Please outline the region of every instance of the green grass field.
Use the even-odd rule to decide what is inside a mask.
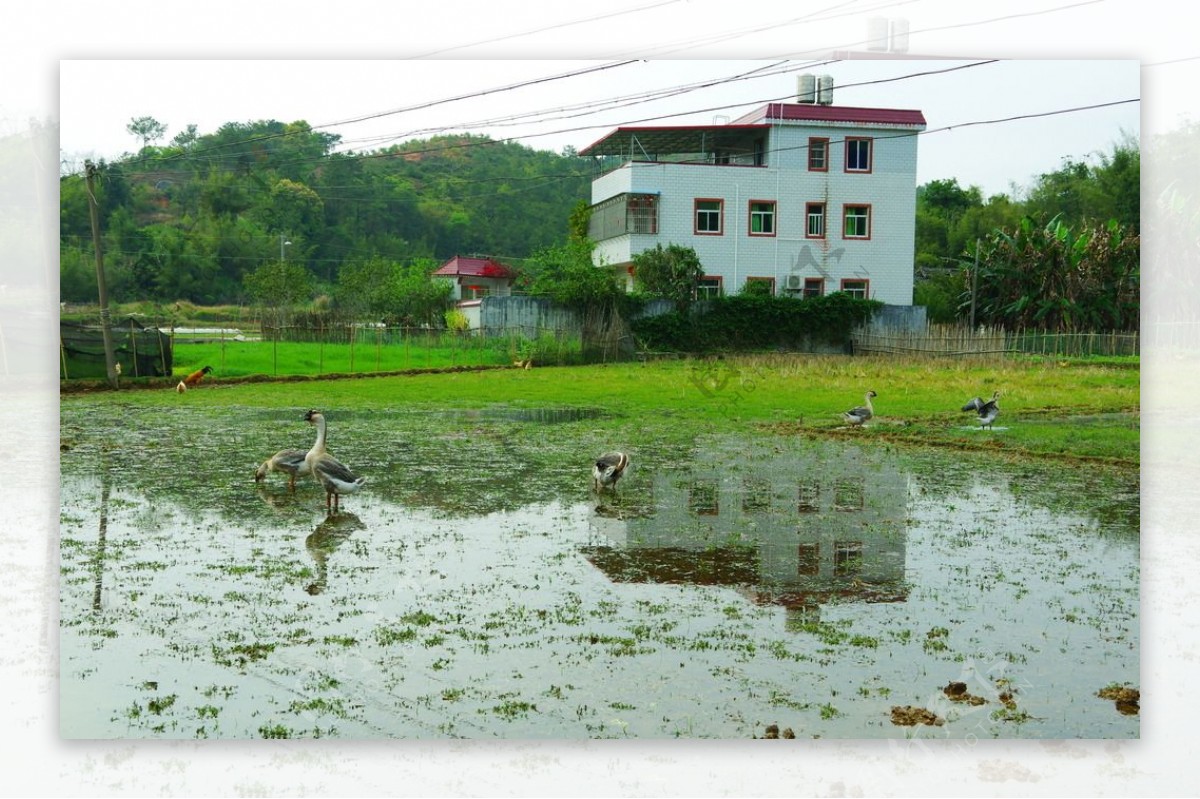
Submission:
[[[579,340],[557,340],[552,335],[533,341],[513,337],[487,338],[458,335],[444,331],[435,331],[430,334],[405,335],[367,330],[362,332],[354,343],[322,343],[216,340],[200,343],[177,342],[174,347],[174,374],[179,377],[205,365],[212,365],[216,377],[358,374],[469,366],[505,365],[532,357],[542,362],[557,364],[578,362],[580,351]]]
[[[920,444],[989,450],[1001,455],[1029,455],[1085,459],[1135,467],[1139,461],[1139,371],[1125,364],[1012,360],[981,362],[916,361],[842,356],[766,355],[712,359],[524,369],[513,368],[411,375],[267,382],[223,381],[220,368],[207,382],[181,396],[166,387],[149,390],[87,393],[87,402],[177,406],[181,403],[264,408],[387,410],[474,409],[500,405],[530,409],[576,407],[598,408],[610,415],[599,422],[636,437],[638,431],[680,427],[718,431],[769,428],[781,434],[848,436],[884,444]],[[978,431],[970,414],[958,410],[968,398],[1000,390],[1002,414],[994,431]],[[867,429],[845,429],[839,412],[861,403],[867,389],[876,390],[876,417]],[[64,403],[76,398],[64,393]]]

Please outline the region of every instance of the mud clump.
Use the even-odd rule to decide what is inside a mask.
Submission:
[[[985,704],[987,700],[982,697],[968,693],[966,683],[957,681],[952,681],[942,690],[948,699],[953,702],[963,703],[976,706]]]
[[[766,728],[762,739],[794,739],[795,735],[793,731],[790,727],[784,728],[781,733],[778,724],[769,724]]]
[[[940,726],[944,724],[944,720],[928,709],[911,706],[893,706],[891,710],[891,720],[893,724],[901,726],[914,726],[918,724],[933,726]]]
[[[1098,691],[1096,695],[1100,698],[1113,700],[1117,710],[1124,715],[1136,715],[1140,713],[1140,691],[1134,688],[1111,686]]]

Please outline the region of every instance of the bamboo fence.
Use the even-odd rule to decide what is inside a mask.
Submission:
[[[1139,334],[1134,332],[1057,332],[1034,330],[1009,331],[998,327],[981,327],[973,329],[946,325],[930,325],[923,329],[907,330],[865,327],[855,331],[851,336],[853,353],[868,355],[901,355],[915,357],[998,357],[1033,354],[1060,357],[1127,356],[1140,354]]]

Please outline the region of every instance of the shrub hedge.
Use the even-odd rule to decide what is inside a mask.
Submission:
[[[696,304],[687,312],[674,311],[659,315],[642,317],[631,322],[633,334],[644,349],[687,352],[748,351],[780,348],[803,349],[814,344],[848,346],[852,329],[870,320],[883,302],[856,298],[842,292],[836,292],[824,296],[804,299],[743,294],[718,298]]]

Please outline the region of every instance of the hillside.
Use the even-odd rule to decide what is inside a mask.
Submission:
[[[305,264],[319,286],[332,286],[344,265],[379,258],[406,264],[418,259],[442,260],[460,253],[486,253],[517,264],[532,253],[565,240],[570,209],[587,197],[593,166],[590,160],[471,135],[439,136],[361,152],[335,152],[338,136],[315,131],[305,122],[228,123],[212,135],[176,137],[169,147],[146,146],[139,154],[99,165],[97,192],[110,297],[116,302],[144,299],[212,304],[241,302],[244,274],[280,256]],[[92,241],[85,179],[79,174],[61,178],[61,289],[63,301],[90,301],[96,296]]]

